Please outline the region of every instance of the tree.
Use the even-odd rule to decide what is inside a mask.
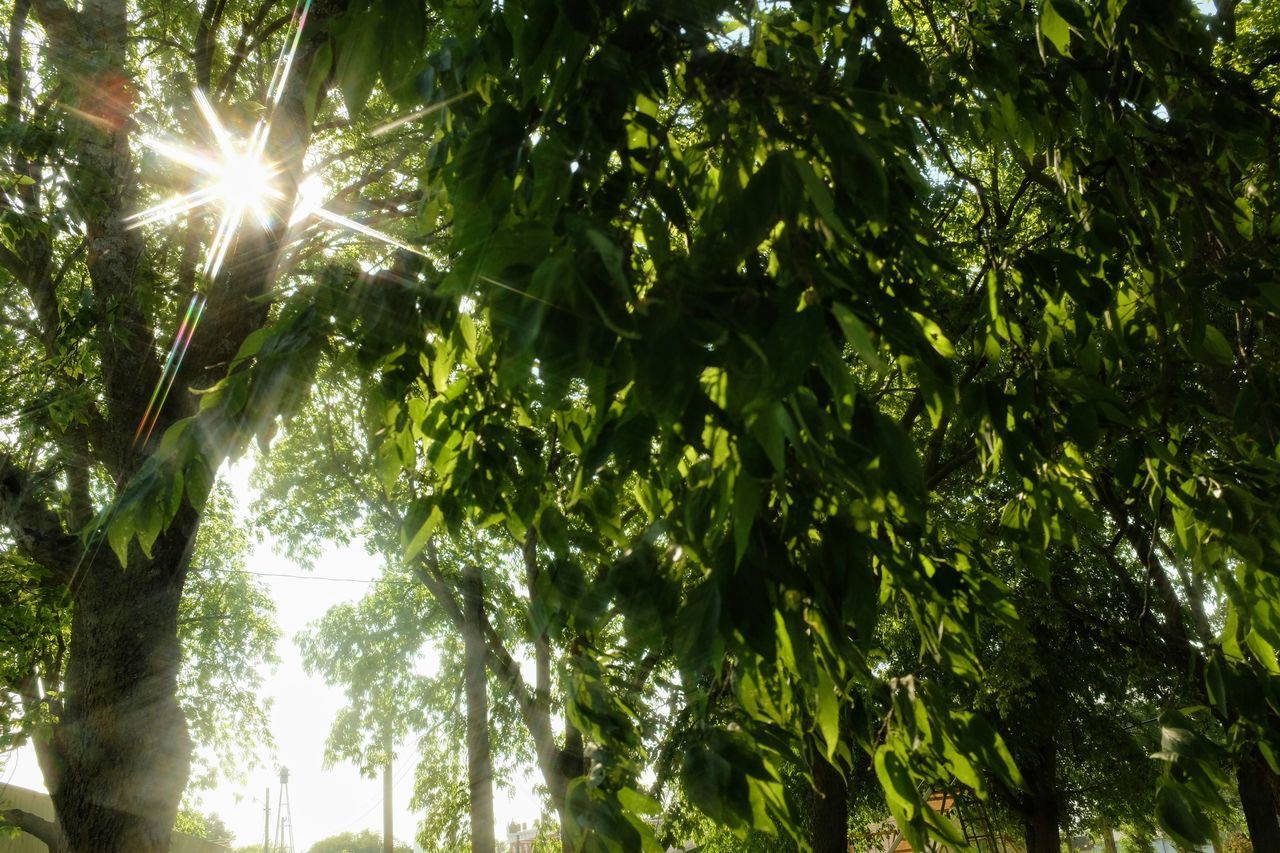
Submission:
[[[180,809],[173,831],[192,837],[206,839],[228,847],[234,839],[234,834],[226,826],[219,816],[215,814],[206,814],[192,809]]]
[[[1059,731],[1098,672],[1078,666],[1065,690],[1045,676],[1030,683],[1055,712],[1041,722],[1010,700],[1003,715],[981,705],[991,637],[1026,640],[1021,661],[1047,672],[1055,627],[1112,592],[1150,670],[1159,728],[1153,797],[1158,821],[1184,847],[1210,839],[1232,767],[1259,847],[1277,833],[1275,781],[1280,523],[1272,504],[1277,481],[1275,164],[1274,9],[1226,2],[1210,17],[1184,1],[880,0],[862,5],[531,1],[440,7],[441,39],[405,59],[428,106],[400,123],[432,139],[417,175],[425,199],[415,224],[440,238],[430,259],[398,262],[352,304],[333,296],[276,324],[205,401],[238,414],[292,347],[312,358],[314,335],[363,374],[377,469],[404,552],[445,612],[462,624],[451,565],[430,561],[431,546],[480,528],[511,537],[526,558],[533,690],[491,644],[489,659],[527,722],[570,848],[619,850],[658,846],[641,777],[665,744],[681,796],[726,831],[805,837],[792,770],[825,792],[858,762],[872,766],[894,819],[915,846],[958,837],[923,799],[939,783],[1018,803],[1035,847],[1052,848],[1062,815]],[[1059,612],[1009,590],[1025,571],[1045,589],[1074,576],[1054,569],[1085,554],[1084,591]],[[564,745],[550,733],[551,650],[563,651]],[[901,627],[912,654],[886,645],[886,627]],[[364,97],[346,99],[357,123]]]
[[[5,364],[12,365],[3,392],[6,427],[0,454],[0,506],[6,528],[5,559],[48,593],[43,604],[68,628],[65,655],[44,659],[38,680],[62,688],[53,702],[35,697],[48,724],[35,741],[58,817],[56,825],[12,812],[5,819],[58,849],[164,850],[190,770],[191,738],[178,695],[180,607],[203,503],[222,459],[243,446],[242,423],[269,424],[290,394],[278,384],[212,407],[187,389],[214,387],[239,351],[242,374],[279,350],[279,340],[250,356],[240,347],[270,321],[281,260],[299,234],[287,227],[315,116],[329,116],[325,95],[336,74],[352,98],[364,84],[350,77],[351,40],[337,22],[347,4],[339,0],[309,3],[295,15],[277,13],[271,3],[207,2],[197,8],[106,0],[71,5],[58,0],[7,2],[4,159],[8,165],[1,209]],[[232,245],[200,212],[187,215],[181,227],[133,227],[129,220],[152,194],[158,163],[136,158],[143,134],[193,126],[191,84],[206,94],[232,130],[250,134],[252,102],[269,102],[271,121],[261,125],[265,156],[277,171],[278,196],[259,195],[268,228],[244,228]],[[426,21],[400,31],[402,45],[421,48]],[[199,263],[210,241],[226,248],[225,260]],[[290,69],[268,99],[272,70]],[[190,188],[187,178],[161,174],[180,188]],[[306,385],[304,366],[291,376]]]
[[[323,839],[310,847],[308,853],[382,853],[383,849],[382,839],[375,831],[366,829],[358,833],[346,832]],[[394,848],[395,853],[410,853],[410,847],[398,844]]]
[[[581,746],[569,724],[560,747],[551,728],[551,716],[558,701],[552,682],[556,651],[535,607],[540,589],[538,543],[465,526],[411,555],[406,565],[402,530],[416,511],[414,495],[429,490],[435,475],[429,468],[400,476],[367,447],[380,443],[381,419],[404,403],[375,396],[362,402],[356,394],[368,386],[332,369],[323,374],[326,380],[279,441],[262,470],[267,486],[261,508],[266,523],[304,560],[328,532],[359,539],[389,562],[377,590],[357,606],[334,608],[301,642],[308,664],[348,690],[352,702],[335,723],[329,755],[364,762],[379,751],[368,741],[377,731],[379,714],[390,713],[397,727],[434,733],[432,740],[479,746],[473,768],[481,793],[495,774],[482,746],[471,737],[487,730],[498,758],[526,758],[530,740],[553,804],[562,813],[571,766],[582,763]],[[417,786],[421,790],[430,779],[438,788],[423,798],[434,803],[454,781],[444,770],[454,762],[423,756]],[[440,674],[426,681],[413,674],[413,662],[429,640],[441,657]],[[456,833],[444,809],[424,832],[438,844]],[[450,719],[464,691],[468,734],[465,738]],[[515,655],[533,656],[534,681],[528,684]],[[479,698],[495,693],[492,720]],[[474,595],[476,578],[466,578],[478,569],[481,595]],[[327,437],[322,448],[311,440],[316,434]],[[494,821],[481,815],[474,821],[489,827]],[[374,475],[379,470],[390,470],[393,480]],[[458,649],[457,637],[470,638]],[[406,595],[406,584],[420,587]],[[547,488],[540,480],[531,488]]]
[[[1184,845],[1207,839],[1227,758],[1275,753],[1270,741],[1276,519],[1270,509],[1275,439],[1270,292],[1273,93],[1234,67],[1227,33],[1186,5],[919,1],[839,8],[820,3],[742,8],[727,4],[593,4],[571,13],[538,1],[456,14],[457,45],[435,56],[436,100],[461,99],[426,119],[442,129],[428,177],[448,193],[438,207],[451,254],[412,321],[373,330],[361,340],[387,383],[423,383],[428,400],[387,424],[387,445],[450,461],[406,542],[473,519],[539,534],[566,515],[592,530],[618,530],[623,494],[637,497],[646,534],[617,537],[591,604],[616,617],[656,622],[632,653],[671,648],[697,736],[683,757],[682,780],[696,806],[736,830],[795,827],[778,767],[817,743],[830,758],[841,752],[840,700],[856,707],[850,743],[872,758],[894,816],[915,843],[954,835],[922,802],[920,790],[953,774],[985,796],[990,773],[1012,791],[1027,782],[988,720],[954,704],[918,672],[880,668],[874,640],[878,612],[893,609],[914,622],[921,656],[974,690],[982,682],[978,638],[1018,618],[989,555],[996,541],[1042,576],[1056,550],[1077,544],[1077,529],[1114,532],[1154,597],[1156,628],[1171,648],[1199,642],[1215,663],[1191,669],[1216,711],[1197,722],[1165,705],[1156,804],[1161,823]],[[598,830],[574,843],[625,847],[647,801],[631,797],[641,722],[602,675],[610,658],[587,627],[573,664],[569,712],[595,746],[601,769],[570,783],[570,817]],[[519,499],[540,473],[511,426],[531,411],[561,426],[559,469],[575,489],[532,505]],[[966,496],[1007,489],[997,540],[947,515],[945,485],[962,475]],[[577,572],[544,598],[553,622],[584,617]],[[1185,621],[1206,589],[1230,602],[1221,635]],[[474,303],[492,337],[478,340],[439,300]],[[636,606],[676,589],[679,606],[656,614]],[[1275,805],[1250,823],[1265,838]],[[672,548],[640,548],[647,535]]]
[[[225,489],[217,488],[208,500],[190,560],[191,566],[178,614],[178,637],[183,655],[177,675],[177,695],[193,740],[193,776],[188,793],[213,786],[222,777],[247,770],[256,763],[261,745],[271,743],[262,671],[275,662],[276,629],[273,604],[261,584],[245,572],[250,540],[235,520],[233,499]],[[0,575],[15,605],[5,615],[2,683],[7,687],[0,699],[0,737],[7,750],[46,736],[45,732],[60,711],[63,687],[56,678],[63,669],[70,633],[63,604],[55,588],[29,584],[31,565],[18,562]],[[185,805],[178,813],[178,831],[205,837],[222,824]]]

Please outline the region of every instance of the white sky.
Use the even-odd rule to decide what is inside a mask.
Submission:
[[[243,784],[225,783],[201,796],[201,810],[216,813],[235,834],[235,845],[261,844],[263,831],[263,797],[267,786],[271,788],[273,841],[277,813],[278,765],[290,769],[289,793],[296,853],[305,853],[314,842],[341,832],[382,829],[382,780],[363,778],[353,765],[344,763],[327,770],[322,765],[325,739],[336,712],[346,703],[342,691],[306,674],[293,637],[335,604],[359,599],[368,589],[366,584],[322,580],[326,578],[375,578],[380,568],[359,545],[329,549],[310,572],[275,551],[269,542],[258,543],[245,569],[253,572],[309,575],[305,578],[261,577],[275,601],[282,636],[277,649],[281,664],[272,672],[264,673],[267,690],[272,697],[271,724],[277,749],[258,755],[264,766],[249,772]],[[394,768],[395,836],[406,844],[414,842],[419,818],[409,810],[416,758],[411,742],[397,744],[398,764]],[[539,801],[527,786],[516,794],[495,790],[495,818],[499,840],[504,839],[508,821],[535,822],[542,809]],[[0,758],[0,782],[38,790],[45,790],[33,751],[28,747]],[[244,510],[254,495],[249,483],[252,461],[243,460],[221,472]]]

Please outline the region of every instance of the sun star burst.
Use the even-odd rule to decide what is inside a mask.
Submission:
[[[280,207],[293,205],[289,216],[281,217],[289,230],[307,219],[349,231],[407,251],[422,254],[421,250],[356,220],[323,207],[324,183],[316,176],[307,176],[291,199],[277,184],[283,168],[266,156],[274,108],[281,99],[300,41],[311,0],[298,0],[291,25],[292,33],[287,36],[267,91],[268,115],[257,122],[247,137],[239,138],[228,130],[205,93],[197,88],[192,96],[214,142],[213,150],[204,150],[150,134],[140,137],[143,145],[165,159],[192,171],[198,178],[193,189],[128,217],[129,228],[169,221],[195,210],[211,207],[217,210],[216,226],[201,269],[206,286],[212,286],[246,222],[269,231]],[[133,440],[146,442],[153,431],[207,303],[205,294],[195,293],[175,334],[160,376]]]

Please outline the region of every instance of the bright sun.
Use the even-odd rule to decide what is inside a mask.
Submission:
[[[261,160],[246,152],[220,162],[220,173],[215,178],[216,191],[226,211],[238,209],[253,214],[260,222],[268,219],[268,200],[279,195],[273,184],[274,172]]]

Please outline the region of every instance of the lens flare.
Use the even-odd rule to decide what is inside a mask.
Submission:
[[[200,271],[206,288],[213,286],[242,228],[248,220],[267,231],[273,226],[273,209],[289,200],[276,181],[284,169],[266,156],[275,107],[279,104],[294,64],[312,0],[298,0],[266,94],[270,112],[254,126],[246,138],[238,138],[224,124],[205,92],[195,89],[192,97],[214,143],[214,150],[204,150],[153,135],[141,136],[141,143],[159,156],[196,174],[199,180],[193,190],[133,214],[127,220],[131,228],[166,222],[199,209],[212,206],[217,212],[217,223]],[[135,433],[134,444],[148,442],[206,306],[207,296],[195,293],[179,326],[150,401]],[[310,218],[420,255],[422,251],[369,226],[321,206],[325,185],[315,174],[304,180],[296,193],[287,226],[291,228]]]

